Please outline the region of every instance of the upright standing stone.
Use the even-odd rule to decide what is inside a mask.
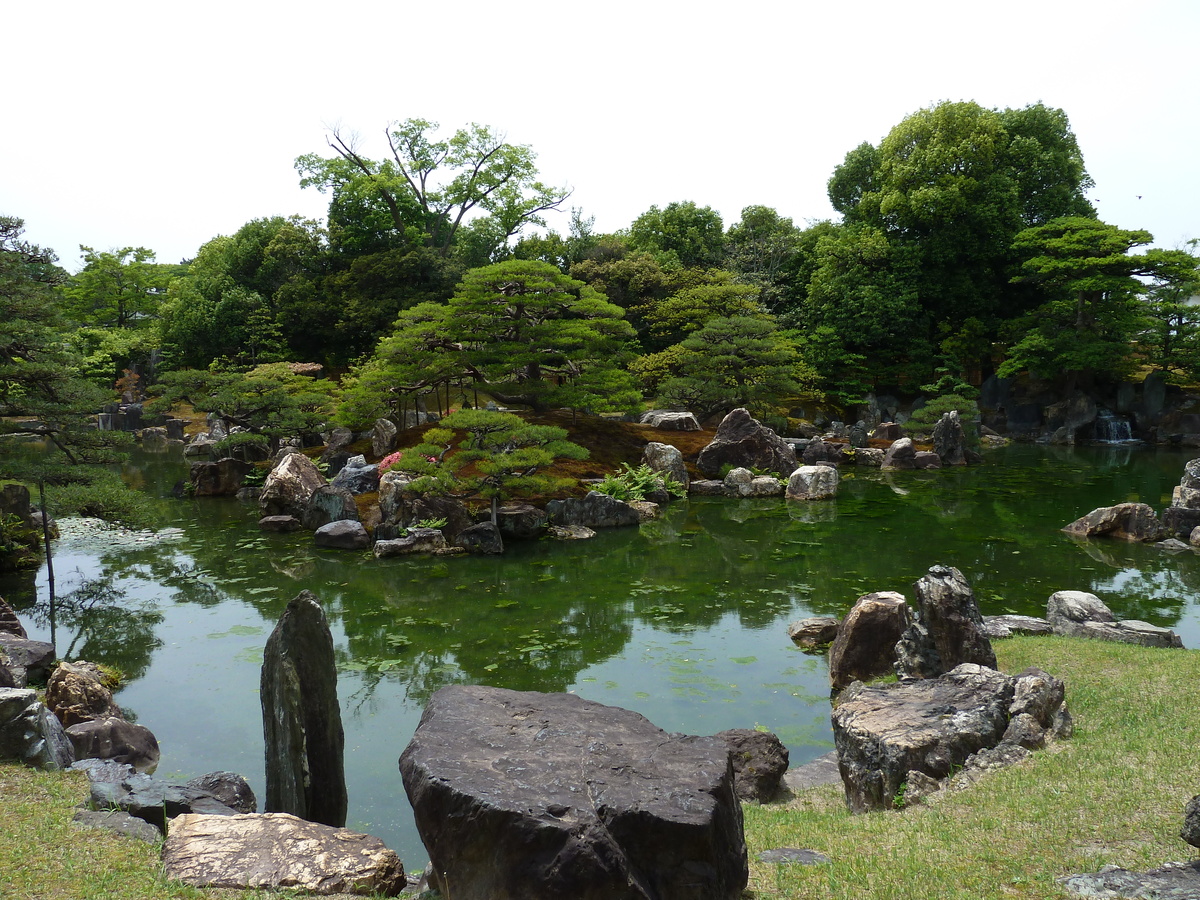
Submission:
[[[264,724],[266,775],[265,812],[288,812],[305,819],[337,827],[345,826],[348,803],[344,772],[344,737],[336,690],[336,674],[332,636],[322,608],[314,595],[304,590],[290,601],[265,646],[261,683],[261,698]]]
[[[896,671],[902,677],[931,678],[945,674],[965,662],[996,669],[997,661],[972,591],[964,576],[956,568],[937,565],[913,585],[917,600],[914,618],[896,645],[897,658]]]

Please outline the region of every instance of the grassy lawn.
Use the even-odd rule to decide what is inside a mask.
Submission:
[[[786,804],[746,807],[746,834],[751,856],[750,898],[832,898],[850,900],[910,900],[1066,897],[1054,879],[1073,872],[1094,871],[1107,864],[1138,870],[1195,856],[1178,836],[1184,803],[1200,790],[1200,652],[1149,650],[1114,644],[1057,638],[1019,638],[995,643],[1002,669],[1012,673],[1034,664],[1067,681],[1067,699],[1075,717],[1076,735],[1018,766],[986,777],[970,789],[906,811],[849,816],[838,785],[808,791]],[[207,897],[216,900],[271,896],[260,892],[201,891],[162,879],[157,847],[71,826],[72,809],[87,793],[82,774],[44,773],[0,763],[0,817],[6,837],[0,843],[0,897],[27,900],[140,900]],[[832,864],[810,867],[758,863],[754,856],[762,850],[783,845],[818,850],[833,858]]]
[[[1196,704],[1200,682],[1200,652],[1145,649],[1079,639],[1020,638],[994,643],[1002,670],[1013,673],[1033,664],[1067,681],[1067,702],[1075,718],[1075,735],[1016,767],[988,776],[970,789],[906,811],[850,816],[839,784],[804,793],[786,805],[746,806],[746,835],[751,854],[751,888],[755,898],[832,898],[850,900],[908,900],[1067,897],[1055,879],[1066,874],[1096,871],[1108,864],[1139,871],[1196,855],[1179,837],[1185,802],[1200,791],[1200,711]],[[817,849],[832,858],[832,864],[812,867],[759,863],[753,856],[764,848],[784,846]]]

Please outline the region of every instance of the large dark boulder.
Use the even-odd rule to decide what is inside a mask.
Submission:
[[[1058,591],[1050,596],[1047,606],[1047,619],[1056,634],[1134,644],[1149,647],[1182,648],[1182,640],[1172,630],[1138,620],[1117,620],[1111,610],[1095,595],[1080,591]]]
[[[0,688],[0,759],[19,761],[31,767],[47,769],[63,769],[75,762],[71,744],[57,718],[38,700],[33,690],[18,688]]]
[[[407,884],[402,860],[375,837],[302,820],[284,813],[221,816],[186,814],[174,819],[162,849],[164,872],[168,878],[201,887],[268,889],[295,888],[307,894],[362,894],[388,897],[398,895]]]
[[[596,703],[571,694],[548,694],[456,685],[442,688],[430,699],[413,738],[400,759],[400,769],[423,842],[430,855],[433,887],[454,900],[517,900],[557,898],[576,900],[732,900],[739,897],[748,880],[747,856],[728,748],[720,738],[667,734],[637,713]]]
[[[49,676],[57,658],[54,646],[46,642],[33,640],[6,633],[0,633],[0,662],[4,662],[20,686],[31,684],[44,684]]]
[[[138,772],[152,771],[157,767],[160,757],[160,749],[154,734],[143,725],[131,723],[120,717],[111,716],[77,723],[66,728],[66,733],[71,742],[76,760],[89,759],[109,759],[130,765]]]
[[[489,521],[475,524],[457,534],[456,544],[470,553],[484,555],[498,555],[504,553],[504,545],[499,527]]]
[[[331,522],[321,526],[314,532],[314,541],[316,546],[330,549],[347,550],[364,550],[371,547],[371,538],[364,525],[356,520],[345,519]]]
[[[289,452],[282,457],[269,474],[259,495],[259,505],[263,516],[291,515],[303,520],[312,493],[319,487],[327,484],[327,480],[309,458],[298,452]]]
[[[354,495],[377,492],[379,488],[380,478],[377,464],[369,464],[355,465],[355,462],[364,460],[361,456],[355,456],[336,475],[331,482],[333,486],[345,489]]]
[[[713,441],[700,452],[697,462],[699,469],[709,478],[716,478],[724,466],[751,468],[786,478],[798,467],[794,448],[771,429],[754,419],[746,409],[739,408],[730,412],[721,422]]]
[[[764,803],[774,798],[778,792],[789,763],[789,752],[780,739],[773,733],[752,729],[728,729],[715,735],[725,742],[729,750],[735,781],[735,792],[741,800]]]
[[[570,498],[553,500],[548,503],[546,509],[551,524],[561,526],[581,525],[590,529],[631,526],[640,524],[640,517],[637,511],[627,503],[597,491],[590,491],[584,498]]]
[[[257,799],[252,789],[244,777],[236,773],[219,771],[195,777],[186,783],[187,787],[199,789],[210,793],[227,806],[241,813],[257,813]]]
[[[246,476],[254,467],[251,463],[230,457],[213,462],[191,462],[189,476],[194,496],[234,496],[241,487]]]
[[[345,520],[356,521],[360,518],[354,498],[350,491],[345,488],[332,485],[320,485],[310,494],[304,514],[301,519],[303,527],[307,530],[314,531],[332,522]]]
[[[968,460],[967,455],[966,436],[957,410],[952,410],[943,414],[932,430],[933,452],[939,456],[942,465],[951,466],[967,465]]]
[[[314,595],[305,590],[289,602],[266,644],[260,686],[265,741],[266,793],[264,808],[266,812],[288,812],[306,819],[340,828],[346,824],[347,796],[344,772],[344,736],[336,688],[337,676],[331,632],[323,610]]]
[[[911,438],[903,437],[895,440],[888,448],[881,463],[881,470],[905,470],[917,468],[917,452]]]
[[[47,706],[67,728],[80,723],[102,718],[123,716],[97,665],[82,661],[71,662],[59,662],[47,683],[45,701]],[[77,758],[85,757],[77,753]]]
[[[897,644],[896,673],[903,678],[930,678],[946,673],[963,663],[972,663],[994,669],[998,664],[972,591],[964,576],[954,567],[934,566],[913,585],[916,599],[912,620]]]
[[[497,524],[503,538],[513,540],[531,540],[543,537],[549,521],[545,511],[528,504],[518,503],[499,507],[497,511]]]
[[[130,765],[113,760],[85,759],[75,763],[71,768],[86,772],[90,783],[89,802],[94,809],[121,810],[146,821],[166,833],[168,820],[192,812],[216,815],[235,815],[236,811],[228,807],[209,792],[193,787],[175,783],[147,774],[136,772]]]
[[[1165,529],[1151,506],[1141,503],[1122,503],[1110,507],[1098,508],[1062,528],[1064,532],[1079,537],[1091,537],[1102,536],[1122,540],[1138,542],[1158,541],[1165,536]]]
[[[832,688],[840,690],[856,680],[867,680],[892,673],[896,657],[894,648],[909,623],[909,610],[905,598],[897,592],[873,592],[860,597],[845,618],[829,651],[829,670]]]
[[[855,813],[892,808],[902,796],[913,771],[936,781],[947,777],[978,750],[998,746],[1008,726],[1014,690],[1011,678],[989,668],[966,664],[939,678],[872,686],[854,684],[840,695],[832,714],[833,732],[848,808]]]

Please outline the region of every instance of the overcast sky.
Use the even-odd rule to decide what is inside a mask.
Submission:
[[[8,84],[0,145],[0,213],[24,218],[28,240],[55,249],[64,265],[77,270],[80,243],[99,249],[147,246],[165,263],[193,256],[202,243],[258,217],[297,214],[322,217],[326,198],[300,186],[292,163],[299,154],[324,150],[329,126],[359,134],[362,151],[381,157],[386,123],[415,116],[439,121],[448,132],[469,121],[489,125],[535,150],[544,180],[574,189],[568,205],[581,207],[601,232],[624,228],[651,205],[688,199],[718,209],[728,227],[751,204],[770,205],[799,224],[832,216],[824,185],[846,152],[865,140],[876,143],[907,114],[942,100],[971,100],[996,109],[1040,102],[1066,110],[1096,185],[1091,194],[1105,222],[1150,230],[1165,248],[1200,236],[1200,123],[1195,62],[1200,31],[1200,4],[1194,0],[946,2],[686,2],[607,0],[603,3],[362,0],[342,4],[253,0],[196,3],[47,1],[4,5],[0,37]],[[566,213],[549,224],[566,232]]]

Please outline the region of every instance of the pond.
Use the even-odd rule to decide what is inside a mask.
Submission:
[[[140,454],[124,473],[132,483],[161,498],[162,524],[175,530],[156,542],[68,535],[55,546],[58,594],[73,592],[59,618],[55,642],[61,655],[116,665],[131,677],[116,699],[157,735],[163,753],[159,774],[189,777],[213,770],[237,770],[263,795],[263,741],[258,690],[263,644],[290,597],[311,589],[326,609],[334,635],[345,733],[350,827],[377,835],[399,852],[410,871],[426,862],[396,766],[431,692],[449,683],[485,683],[521,690],[564,691],[638,711],[666,730],[706,734],[733,727],[766,727],[785,740],[794,766],[831,750],[826,661],[792,647],[786,624],[805,615],[845,613],[860,594],[876,589],[911,593],[911,584],[933,564],[956,565],[971,582],[983,612],[1043,615],[1048,595],[1059,588],[1094,591],[1119,615],[1177,629],[1187,647],[1200,647],[1200,557],[1116,542],[1078,542],[1060,533],[1061,525],[1096,507],[1136,499],[1162,509],[1193,453],[1128,447],[1053,448],[1016,445],[987,453],[985,466],[918,473],[847,469],[836,501],[821,503],[700,498],[674,504],[658,520],[581,542],[512,544],[504,558],[394,559],[316,550],[309,535],[268,535],[257,531],[257,508],[226,499],[169,500],[169,488],[187,472],[182,456]],[[0,585],[38,640],[50,638],[42,608],[47,592],[44,566],[34,585],[10,581]]]

